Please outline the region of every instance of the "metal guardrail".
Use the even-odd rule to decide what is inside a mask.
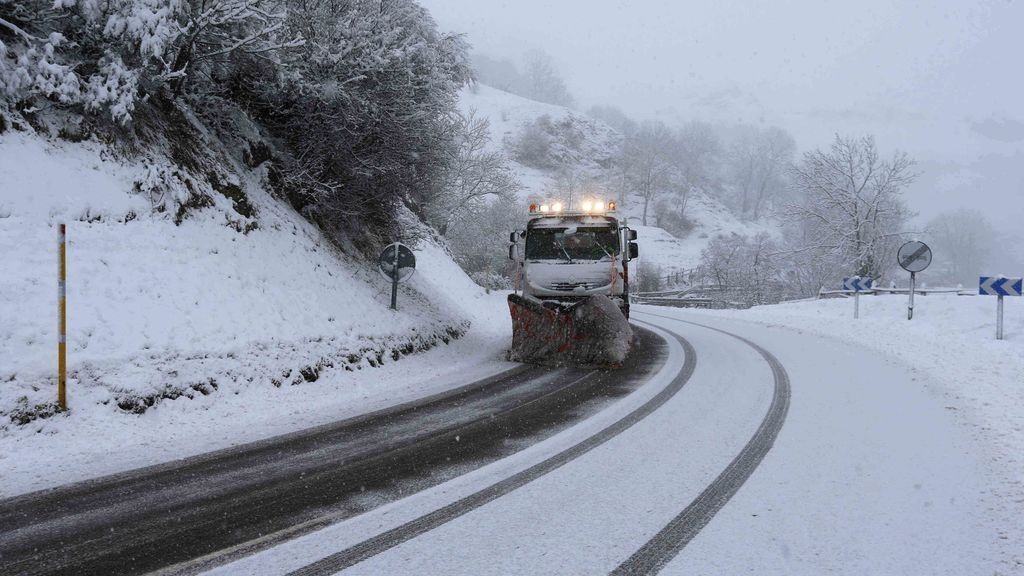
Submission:
[[[684,308],[727,309],[739,309],[750,308],[749,304],[726,300],[729,289],[702,287],[694,287],[681,290],[670,290],[632,294],[632,301],[637,304]],[[923,288],[915,289],[915,295],[944,294],[955,294],[961,296],[977,296],[976,292],[960,288],[941,288]],[[815,296],[792,301],[811,301],[817,299],[854,296],[855,292],[851,290],[822,290]],[[870,290],[860,291],[860,295],[909,295],[909,288],[883,288],[877,287]]]
[[[666,307],[681,308],[694,308],[711,309],[715,308],[713,301],[705,300],[693,300],[689,301],[674,299],[666,299],[662,300],[651,300],[636,302],[641,304]]]
[[[977,292],[959,288],[937,288],[933,289],[925,288],[915,288],[914,293],[917,295],[927,296],[929,294],[955,294],[961,296],[975,296]],[[881,294],[908,295],[910,291],[909,288],[873,288],[869,290],[864,290],[859,293],[862,295],[877,295]],[[855,291],[849,290],[821,290],[818,294],[818,298],[833,296],[851,296],[855,294]]]
[[[632,296],[646,298],[669,297],[678,297],[690,291],[689,287],[684,289],[677,289],[660,291],[642,292],[634,292]]]
[[[714,300],[706,298],[665,298],[649,297],[647,298],[635,298],[633,303],[641,304],[682,308],[713,308]]]
[[[679,289],[635,293],[631,294],[633,303],[682,308],[731,309],[750,308],[748,304],[734,301],[729,299],[730,292],[736,292],[733,288],[701,284]]]
[[[749,308],[746,304],[719,299],[702,297],[676,298],[652,297],[634,297],[632,302],[636,304],[662,306],[680,308],[694,308],[717,309],[740,308]]]
[[[710,293],[717,294],[727,293],[736,289],[728,287],[723,287],[702,284],[668,290],[641,292],[633,292],[632,295],[636,297],[646,298],[669,297],[686,297],[689,295],[702,295]]]

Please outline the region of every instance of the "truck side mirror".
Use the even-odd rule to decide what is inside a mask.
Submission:
[[[632,260],[638,257],[639,251],[637,242],[630,242],[628,247],[629,249],[629,259]],[[635,237],[635,230],[632,235]]]
[[[516,231],[512,231],[514,232],[511,232],[509,238],[509,242],[513,243],[513,244],[517,242],[517,238],[518,234]]]
[[[633,229],[628,229],[628,240],[632,241],[637,239],[637,231]]]
[[[508,259],[511,260],[515,260],[515,252],[516,246],[517,245],[513,244],[509,246],[508,253]]]

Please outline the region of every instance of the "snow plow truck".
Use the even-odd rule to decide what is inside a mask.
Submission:
[[[629,324],[629,262],[637,256],[636,231],[624,226],[615,215],[615,202],[586,200],[576,209],[567,208],[560,202],[536,203],[530,205],[526,230],[510,233],[509,257],[515,264],[516,289],[508,298],[513,327],[512,347],[509,356],[511,360],[539,364],[614,367],[622,364],[632,344],[632,331]]]

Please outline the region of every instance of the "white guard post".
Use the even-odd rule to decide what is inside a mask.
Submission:
[[[1024,285],[1024,279],[1020,278],[1010,278],[1003,276],[982,276],[979,280],[979,295],[993,295],[997,296],[997,312],[996,335],[997,340],[1004,340],[1004,296],[1021,296]]]

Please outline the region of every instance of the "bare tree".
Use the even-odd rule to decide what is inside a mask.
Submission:
[[[460,116],[456,126],[458,132],[449,156],[442,189],[431,201],[428,208],[428,217],[442,236],[446,236],[452,221],[469,219],[486,209],[488,197],[509,197],[515,194],[520,185],[503,154],[490,148],[490,126],[488,118],[478,118],[474,109],[465,116]]]
[[[873,137],[849,138],[837,135],[829,151],[816,150],[804,154],[803,160],[792,169],[793,186],[800,197],[797,203],[787,208],[786,215],[800,231],[801,242],[796,251],[806,253],[810,257],[825,256],[835,264],[837,274],[849,273],[878,278],[891,269],[896,247],[906,232],[905,226],[911,215],[902,198],[902,191],[917,177],[913,170],[914,162],[904,153],[896,152],[890,160],[881,160]]]
[[[762,214],[764,209],[786,190],[785,176],[787,168],[792,162],[796,149],[796,143],[790,134],[781,128],[772,127],[763,130],[753,129],[743,132],[732,146],[729,156],[729,172],[736,190],[738,209],[742,218],[758,219]]]
[[[718,290],[727,291],[729,298],[751,305],[774,303],[783,299],[787,294],[788,286],[782,281],[784,274],[780,266],[782,262],[777,244],[771,236],[763,232],[751,237],[737,235],[721,236],[712,240],[702,252],[701,268],[705,275]]]
[[[704,122],[691,121],[676,131],[673,152],[676,166],[673,190],[677,197],[676,206],[677,218],[685,217],[686,207],[693,191],[710,192],[719,185],[716,175],[720,152],[720,145],[713,128]]]
[[[557,198],[564,202],[567,208],[576,208],[586,185],[584,176],[577,167],[570,165],[568,166],[562,166],[547,183],[545,187],[547,196],[551,198]]]
[[[637,278],[637,283],[636,290],[641,293],[646,292],[655,292],[661,289],[663,285],[662,268],[642,258],[641,258],[638,265],[636,274]]]
[[[507,145],[511,153],[517,161],[524,165],[545,170],[557,169],[558,163],[552,155],[552,150],[555,138],[551,133],[553,129],[551,119],[548,115],[543,115],[525,124],[515,136],[507,139]]]
[[[511,267],[507,258],[508,236],[511,231],[523,228],[526,218],[526,208],[513,196],[499,196],[488,201],[482,210],[474,214],[472,218],[452,222],[446,238],[457,262],[476,282],[482,286],[494,289],[511,287],[515,268]]]
[[[719,289],[726,288],[733,284],[739,267],[738,262],[743,245],[743,238],[738,236],[717,237],[710,241],[708,245],[702,252],[701,268],[710,281]]]
[[[678,165],[678,158],[676,152],[676,141],[671,130],[662,121],[644,121],[634,136],[626,141],[626,160],[630,169],[630,184],[643,201],[642,224],[646,226],[648,222],[648,213],[653,201],[672,188]]]
[[[565,83],[548,54],[540,49],[532,50],[526,54],[525,77],[527,85],[528,97],[543,102],[565,106],[572,106],[575,102]]]
[[[971,209],[960,209],[942,213],[931,220],[925,228],[933,242],[936,259],[934,269],[929,272],[945,275],[941,280],[963,283],[974,283],[990,258],[991,250],[996,241],[996,232],[990,223],[979,211]]]
[[[567,165],[561,167],[545,184],[545,195],[547,199],[556,199],[562,202],[567,209],[580,209],[581,202],[593,199],[607,200],[607,187],[603,185],[603,181],[600,175],[595,176],[591,171],[576,165]]]
[[[844,275],[845,270],[837,270],[837,266],[832,255],[817,251],[800,249],[807,244],[807,237],[801,227],[790,227],[783,228],[782,248],[777,255],[780,269],[793,294],[800,296],[810,296],[817,293],[820,289]]]

